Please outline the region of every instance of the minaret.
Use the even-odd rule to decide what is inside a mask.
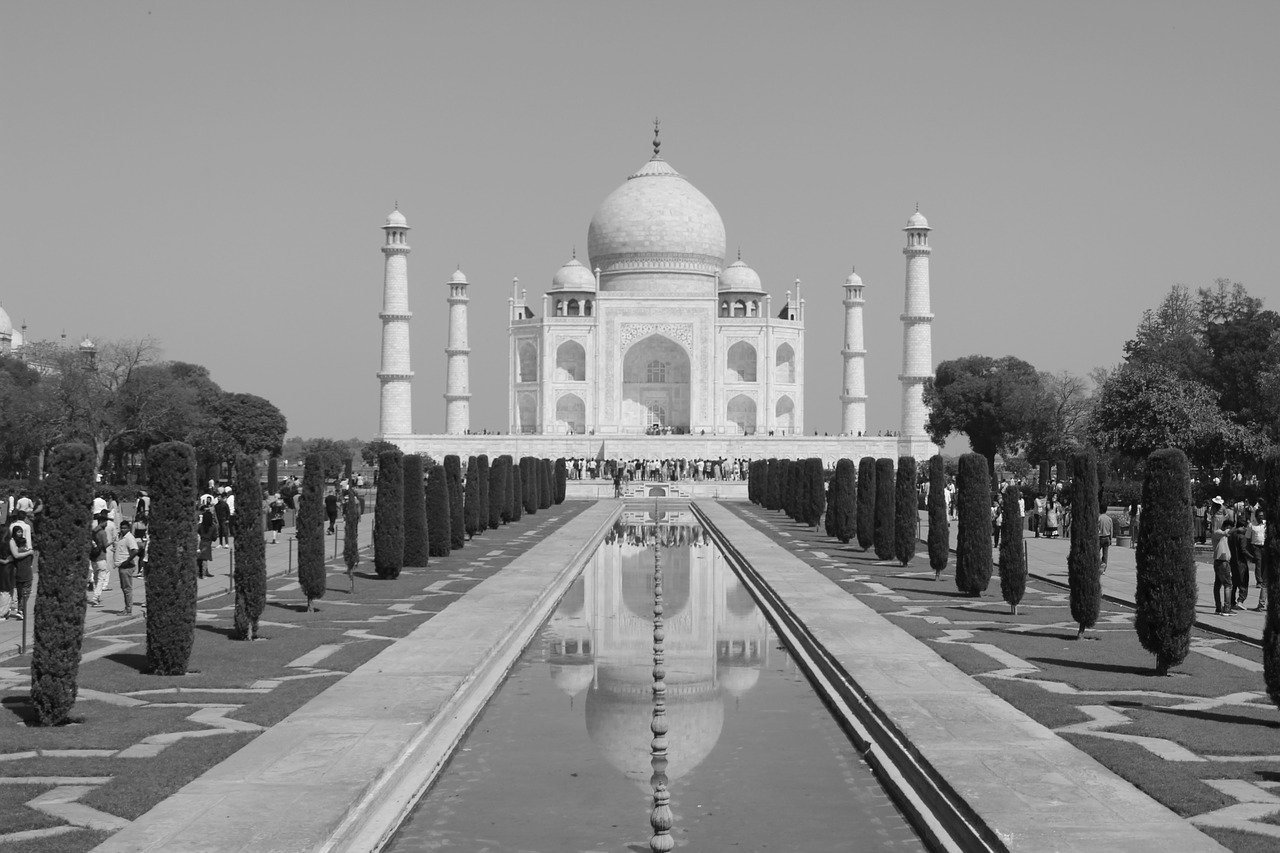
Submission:
[[[929,262],[931,250],[928,243],[929,226],[925,217],[919,213],[918,205],[904,230],[907,234],[907,245],[903,250],[906,260],[905,308],[901,318],[904,328],[902,373],[899,377],[902,389],[902,410],[901,433],[902,437],[917,437],[926,435],[925,424],[927,413],[922,397],[924,382],[933,376],[931,348],[931,324],[933,317],[930,308]]]
[[[407,435],[412,433],[410,346],[409,323],[412,316],[408,306],[407,257],[411,249],[406,242],[408,227],[406,219],[397,207],[387,218],[384,229],[386,236],[382,250],[385,260],[383,305],[380,315],[383,324],[381,368],[378,374],[381,384],[379,436]]]
[[[460,267],[449,280],[449,332],[447,354],[446,419],[446,433],[453,435],[466,434],[469,430],[469,352],[467,326],[467,307],[469,299],[466,294],[467,280]]]
[[[844,345],[842,352],[844,360],[842,404],[842,433],[847,436],[862,435],[866,430],[865,346],[863,328],[863,310],[865,302],[863,295],[863,282],[854,270],[848,277],[844,285],[845,327]]]

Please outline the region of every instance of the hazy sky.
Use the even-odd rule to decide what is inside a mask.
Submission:
[[[371,438],[377,432],[383,220],[396,201],[409,219],[415,430],[443,430],[447,279],[459,263],[470,280],[472,428],[506,427],[506,301],[516,275],[535,306],[575,244],[582,256],[594,208],[649,157],[653,116],[662,117],[663,155],[719,207],[732,257],[738,246],[778,301],[798,276],[807,302],[807,428],[838,431],[843,281],[853,264],[865,282],[869,429],[898,427],[906,217],[917,202],[931,223],[934,361],[975,353],[1021,356],[1043,370],[1083,372],[1118,360],[1142,313],[1179,281],[1197,287],[1225,275],[1279,305],[1270,211],[1280,196],[1278,2],[1250,3],[357,3],[6,2],[1,7],[0,304],[34,338],[159,338],[167,358],[205,364],[223,389],[265,395],[287,414],[291,435]]]

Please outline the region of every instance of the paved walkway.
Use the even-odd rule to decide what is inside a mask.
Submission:
[[[123,615],[123,595],[119,587],[118,573],[112,570],[111,589],[103,593],[101,608],[89,607],[86,612],[85,629],[86,637],[98,630],[134,620],[141,622],[145,619],[145,583],[143,578],[134,578],[134,611],[132,616]],[[296,572],[297,547],[292,528],[287,528],[279,534],[278,544],[271,545],[267,533],[266,566],[268,577]],[[230,589],[234,548],[223,549],[215,548],[210,566],[213,577],[198,580],[198,598],[206,598],[226,592]],[[24,622],[14,619],[0,620],[0,662],[19,654],[23,639]],[[38,583],[38,563],[35,581],[28,603],[25,623],[27,652],[32,641],[32,614],[35,604],[35,587]],[[341,558],[343,543],[340,523],[337,536],[326,536],[326,556],[332,558],[336,543],[337,557]],[[367,513],[362,518],[360,528],[368,538],[372,529],[372,513]]]
[[[1211,563],[1197,560],[1197,580],[1199,591],[1197,602],[1197,625],[1202,628],[1255,643],[1261,642],[1266,613],[1250,609],[1229,617],[1215,615],[1213,599],[1214,570]],[[1029,575],[1066,586],[1067,582],[1067,561],[1070,545],[1070,539],[1037,538],[1025,531]],[[1113,546],[1109,549],[1107,573],[1102,577],[1103,595],[1113,601],[1133,606],[1136,586],[1136,549]],[[1246,607],[1256,607],[1258,592],[1251,577]],[[927,541],[927,517],[922,511],[919,539]],[[956,526],[953,518],[950,529],[951,548],[955,548]],[[992,579],[998,596],[999,581],[997,572]]]

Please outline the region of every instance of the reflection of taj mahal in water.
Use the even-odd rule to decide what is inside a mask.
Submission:
[[[660,525],[642,515],[627,514],[571,587],[548,623],[546,657],[555,685],[572,697],[584,697],[585,726],[591,739],[611,764],[638,783],[649,786],[653,669],[653,536],[680,547],[663,548],[667,706],[670,745],[667,776],[675,781],[698,765],[716,745],[724,722],[725,700],[745,694],[754,687],[769,653],[770,633],[766,620],[713,545],[688,515],[683,524],[677,513],[668,513]]]
[[[470,409],[467,277],[458,269],[447,283],[449,312],[445,436],[415,435],[411,429],[407,220],[397,209],[387,218],[384,281],[380,435],[410,452],[595,456],[603,440],[621,454],[656,455],[642,440],[648,434],[695,436],[702,441],[674,452],[692,457],[761,456],[913,455],[921,459],[937,451],[924,430],[923,383],[932,376],[929,225],[918,209],[907,221],[901,388],[901,429],[891,442],[863,437],[867,428],[863,281],[853,273],[843,283],[844,330],[840,436],[805,442],[805,303],[798,278],[778,307],[758,276],[741,258],[726,264],[726,226],[713,203],[661,156],[656,125],[652,157],[602,201],[588,225],[586,265],[575,256],[556,272],[537,312],[517,280],[508,304],[508,438],[473,447],[463,436],[470,431]],[[759,437],[795,437],[795,446],[756,446]],[[830,311],[834,300],[824,296],[820,310]]]

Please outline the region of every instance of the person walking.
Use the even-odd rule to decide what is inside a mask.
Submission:
[[[324,498],[325,510],[328,523],[328,534],[336,534],[336,523],[338,515],[338,496],[330,489]]]
[[[277,544],[277,538],[284,526],[285,513],[286,505],[280,494],[276,493],[272,496],[267,508],[268,518],[268,524],[271,534],[270,544]]]
[[[113,549],[113,561],[119,577],[121,591],[123,595],[124,604],[123,615],[131,615],[133,599],[132,581],[140,550],[138,542],[133,533],[131,525],[126,525],[117,540]]]
[[[197,528],[199,547],[197,554],[197,562],[198,578],[213,577],[212,573],[207,568],[207,564],[212,561],[212,551],[214,541],[217,537],[218,526],[211,506],[206,503],[201,513],[201,519]]]
[[[1100,557],[1100,573],[1105,575],[1108,565],[1108,555],[1114,528],[1112,518],[1104,506],[1100,511],[1098,528]]]

